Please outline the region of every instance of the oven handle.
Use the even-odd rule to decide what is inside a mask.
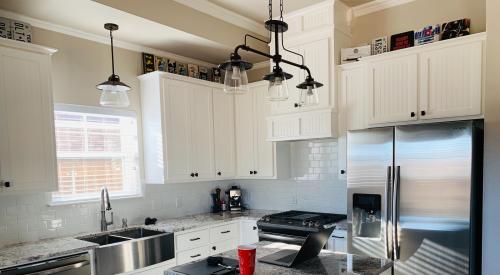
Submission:
[[[61,266],[46,270],[39,271],[27,274],[28,275],[45,275],[56,274],[61,272],[68,271],[73,269],[77,269],[90,264],[91,263],[87,260],[67,265]]]
[[[303,245],[301,244],[305,241],[306,237],[298,236],[294,236],[290,235],[273,233],[259,232],[259,241],[264,241],[281,242],[285,243]]]

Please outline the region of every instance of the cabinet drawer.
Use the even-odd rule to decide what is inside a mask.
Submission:
[[[177,251],[182,251],[206,245],[210,244],[209,243],[209,230],[200,230],[202,231],[197,231],[185,234],[179,235],[176,236],[176,247]]]
[[[209,256],[209,247],[207,246],[202,246],[204,247],[200,247],[185,251],[177,253],[177,265],[181,265],[186,263],[203,259]]]
[[[237,239],[238,237],[238,225],[235,223],[230,223],[232,224],[228,224],[216,227],[210,229],[210,242],[212,243],[224,240],[233,239]]]
[[[216,243],[212,243],[210,246],[210,255],[215,255],[231,250],[236,249],[238,245],[238,240],[236,239],[232,239],[228,240],[222,241]]]

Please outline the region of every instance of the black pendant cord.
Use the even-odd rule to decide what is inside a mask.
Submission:
[[[115,75],[114,60],[114,48],[113,50],[114,46],[113,41],[112,30],[110,30],[111,47],[112,64],[112,75]]]

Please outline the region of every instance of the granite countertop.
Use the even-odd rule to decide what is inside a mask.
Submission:
[[[72,238],[67,238],[49,239],[35,242],[18,244],[7,246],[0,248],[0,269],[16,266],[49,259],[57,257],[80,253],[90,250],[98,246],[97,244]]]
[[[315,274],[319,275],[323,274],[327,275],[348,274],[379,274],[392,267],[392,261],[385,259],[380,259],[343,253],[339,253],[323,250],[319,256],[301,263],[294,267],[290,268],[263,263],[256,261],[256,267],[255,274],[262,275],[280,274],[281,275],[296,275]],[[295,245],[290,245],[282,243],[275,243],[264,241],[257,244],[257,259],[283,249],[298,249],[299,247]],[[233,259],[238,259],[237,254],[237,250],[231,250],[220,255],[220,256]],[[167,271],[165,275],[184,275],[183,273],[175,272],[174,268]]]

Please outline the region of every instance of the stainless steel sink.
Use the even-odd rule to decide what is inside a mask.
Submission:
[[[113,235],[117,236],[135,239],[153,236],[154,236],[166,233],[164,232],[156,231],[143,228],[130,228],[132,229],[128,229],[121,231],[117,232]]]
[[[93,250],[92,256],[96,274],[103,275],[124,273],[166,261],[174,258],[174,242],[173,233],[162,232],[140,228],[132,228],[123,230],[88,236],[80,237],[79,239],[95,243],[101,245]]]

